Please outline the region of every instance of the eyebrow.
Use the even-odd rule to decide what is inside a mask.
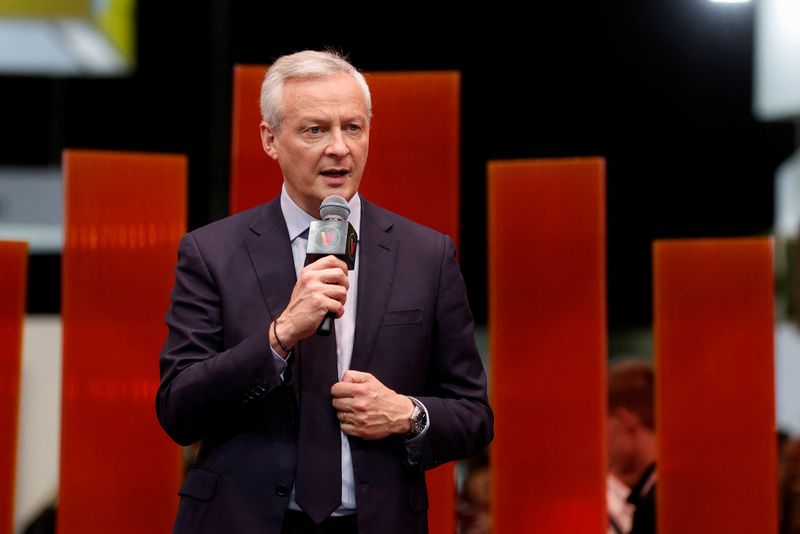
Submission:
[[[329,117],[325,117],[321,115],[312,115],[299,115],[298,120],[301,123],[310,123],[329,124],[333,122]],[[342,123],[361,122],[366,123],[367,120],[366,116],[359,114],[355,114],[351,116],[342,116]]]

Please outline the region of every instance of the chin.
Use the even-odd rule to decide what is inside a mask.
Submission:
[[[324,196],[336,195],[344,197],[348,201],[350,201],[356,192],[358,190],[347,184],[342,184],[340,185],[328,185],[326,194]]]

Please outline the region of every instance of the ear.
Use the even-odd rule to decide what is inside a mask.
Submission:
[[[260,122],[260,132],[262,143],[262,147],[266,154],[274,160],[278,160],[277,147],[277,141],[278,143],[277,135],[273,128],[265,121]]]

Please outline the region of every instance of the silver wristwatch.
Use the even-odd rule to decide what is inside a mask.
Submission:
[[[409,439],[418,435],[425,429],[427,421],[426,412],[420,403],[414,399],[410,399],[414,404],[414,408],[409,419],[411,424],[411,431],[404,435],[404,438]]]

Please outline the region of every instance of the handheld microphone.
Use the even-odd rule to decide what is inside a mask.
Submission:
[[[312,221],[309,230],[306,261],[305,266],[325,256],[332,255],[342,260],[346,263],[349,270],[354,270],[357,244],[357,236],[355,230],[347,220],[350,214],[349,203],[342,197],[335,194],[324,199],[320,207],[320,216],[322,220]],[[328,312],[317,329],[317,334],[326,336],[330,334],[335,316],[334,312]]]

